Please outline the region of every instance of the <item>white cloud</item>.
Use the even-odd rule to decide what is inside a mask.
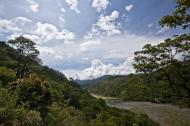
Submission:
[[[97,12],[100,12],[106,9],[109,4],[109,0],[92,0],[92,7],[96,8]]]
[[[30,4],[30,8],[33,13],[35,13],[39,11],[39,8],[38,10],[39,6],[39,3],[38,3],[33,0],[27,0]]]
[[[5,33],[11,31],[20,31],[22,30],[9,20],[0,20],[0,31],[1,33]]]
[[[73,42],[75,39],[75,35],[74,33],[69,31],[66,29],[59,30],[57,27],[51,24],[47,23],[42,23],[40,22],[34,23],[29,19],[25,17],[16,17],[14,18],[9,20],[5,20],[7,19],[0,20],[0,34],[3,35],[7,34],[7,33],[11,34],[6,36],[8,39],[12,39],[20,35],[22,35],[34,41],[38,44],[42,44],[47,42],[51,40],[61,40],[65,43],[63,44],[68,44],[73,43]],[[60,20],[64,21],[62,18]]]
[[[69,79],[70,78],[76,79],[80,79],[81,78],[77,75],[81,72],[80,70],[72,69],[65,69],[60,71]]]
[[[78,9],[78,0],[65,0],[65,2],[69,5],[71,10],[73,10],[77,13],[81,13],[80,12]]]
[[[90,67],[85,69],[80,73],[79,72],[78,76],[81,80],[88,79],[92,79],[105,75],[125,75],[131,73],[135,72],[134,71],[131,66],[132,65],[128,65],[131,64],[132,60],[132,58],[129,58],[127,59],[122,63],[117,66],[115,66],[112,64],[105,64],[100,60],[98,59],[92,60],[91,65]]]
[[[34,35],[23,34],[17,33],[13,33],[15,34],[10,35],[8,39],[14,39],[19,36],[21,35],[24,36],[24,37],[29,39],[37,43],[41,40],[40,39],[38,36]]]
[[[30,6],[30,7],[33,13],[34,12],[35,14],[35,12],[39,12],[38,11],[39,4],[37,3]]]
[[[68,76],[73,78],[84,79],[91,79],[101,75],[108,74],[127,74],[127,72],[129,72],[133,71],[131,63],[134,56],[134,52],[142,49],[143,46],[148,43],[155,44],[161,42],[166,38],[162,38],[150,36],[141,36],[133,34],[127,33],[116,36],[110,36],[98,37],[98,39],[88,40],[85,42],[82,42],[87,43],[83,45],[80,41],[73,44],[62,47],[59,47],[57,50],[63,49],[62,50],[66,51],[61,54],[63,54],[71,52],[74,54],[70,60],[84,62],[81,64],[85,64],[86,68],[85,69],[83,65],[83,70],[76,68],[72,68],[72,72],[67,69],[59,69]],[[94,67],[88,66],[90,62],[96,59],[98,59],[102,62],[93,62],[92,66]],[[73,62],[74,66],[80,66],[77,62]],[[96,40],[101,41],[101,45],[97,44]],[[115,64],[121,63],[118,65],[113,65],[113,63],[117,63]],[[86,50],[84,51],[80,51],[82,46],[82,50]],[[101,68],[102,72],[98,72]],[[108,68],[112,69],[114,70],[108,70]],[[96,68],[96,67],[93,66],[99,66],[101,66]],[[92,44],[86,44],[89,42]],[[77,71],[77,76],[75,72],[75,71]],[[99,65],[94,65],[95,64],[101,64]],[[90,42],[88,41],[93,41],[95,42]],[[106,63],[110,63],[110,65],[108,64]],[[71,73],[74,71],[75,73]],[[125,62],[121,62],[124,61],[125,59]],[[111,68],[109,67],[112,66]]]
[[[131,3],[129,6],[128,4],[125,8],[127,12],[129,12],[133,9],[133,5]]]
[[[22,24],[23,25],[28,22],[29,23],[33,21],[25,17],[16,17],[12,19],[12,22],[16,24]]]
[[[9,20],[5,19],[0,20],[0,33],[11,33],[23,31],[22,30],[20,27],[24,26],[25,23],[33,22],[31,20],[25,17],[16,17],[14,18]]]
[[[64,13],[67,11],[63,8],[61,8],[61,11]]]
[[[80,44],[80,51],[84,52],[90,50],[91,51],[98,48],[98,46],[99,48],[101,44],[100,40],[95,41],[91,40],[84,42]]]
[[[112,15],[105,16],[101,16],[96,24],[93,24],[92,31],[92,33],[98,35],[102,33],[106,33],[107,35],[111,35],[120,34],[121,32],[119,29],[116,21],[119,17],[119,12],[114,10],[111,14]]]
[[[74,53],[63,50],[64,46],[59,47],[61,46],[60,45],[58,46],[49,47],[45,46],[38,46],[37,44],[37,48],[40,52],[40,56],[39,54],[40,60],[41,58],[43,62],[46,66],[47,65],[51,66],[52,64],[56,66],[57,64],[59,67],[60,63],[62,67],[62,63],[72,59],[73,55],[73,54]]]
[[[51,24],[38,22],[37,25],[37,27],[35,31],[33,32],[37,35],[40,36],[40,37],[42,41],[42,42],[46,42],[50,40],[55,39],[64,40],[66,44],[67,43],[73,42],[73,41],[75,38],[75,34],[65,29],[64,29],[61,31],[58,30],[57,27]]]
[[[48,59],[55,60],[53,61],[58,60],[63,60],[65,58],[65,54],[63,54],[62,50],[59,49],[55,47],[52,48],[48,47],[44,47],[38,46],[38,48],[40,52],[40,56],[44,61],[48,62]]]

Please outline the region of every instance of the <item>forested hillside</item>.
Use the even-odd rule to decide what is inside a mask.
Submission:
[[[88,88],[91,93],[95,93],[110,96],[121,97],[125,100],[140,101],[144,101],[165,102],[170,103],[181,104],[186,106],[190,106],[190,35],[189,31],[190,27],[190,0],[177,0],[174,12],[169,15],[164,16],[160,21],[160,25],[164,27],[168,27],[172,29],[177,28],[182,30],[182,34],[175,35],[170,38],[166,39],[162,42],[155,45],[147,44],[143,46],[142,50],[134,52],[134,61],[133,66],[136,71],[136,75],[129,75],[125,77],[113,78],[103,81],[97,85]]]
[[[121,98],[125,101],[148,101],[153,102],[170,103],[188,106],[190,105],[190,102],[188,98],[184,96],[185,97],[180,97],[170,88],[169,88],[167,83],[163,81],[157,82],[159,81],[151,82],[150,84],[150,82],[145,79],[147,79],[145,75],[143,74],[132,74],[125,76],[111,77],[107,79],[102,81],[99,83],[95,85],[88,85],[86,88],[90,93],[97,94],[105,96],[108,96]]]
[[[105,80],[110,77],[112,77],[110,75],[106,75],[95,79],[83,80],[77,80],[79,79],[75,80],[73,80],[81,86],[81,87],[85,87],[89,85],[90,83],[90,85],[94,85],[97,84],[103,80]]]
[[[0,42],[0,125],[11,126],[80,126],[112,126],[141,125],[152,126],[157,124],[144,115],[137,115],[131,112],[108,107],[103,100],[94,98],[85,91],[80,88],[75,82],[69,80],[61,73],[52,69],[42,65],[41,60],[38,58],[39,52],[36,48],[34,42],[21,36],[20,36],[15,39],[7,42]]]

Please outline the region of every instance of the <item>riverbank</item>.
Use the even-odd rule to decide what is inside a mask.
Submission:
[[[119,108],[120,109],[124,109],[132,111],[136,113],[140,113],[148,115],[151,119],[160,124],[160,126],[190,126],[190,109],[186,108],[181,108],[173,105],[167,104],[158,104],[147,102],[124,102],[120,99],[119,98],[107,97],[103,97],[99,95],[91,95],[97,98],[101,98],[105,100],[108,106],[113,107]]]

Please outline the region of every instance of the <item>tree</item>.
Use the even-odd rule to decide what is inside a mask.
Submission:
[[[11,87],[12,91],[14,89],[16,92],[18,96],[18,98],[17,103],[25,107],[30,109],[31,110],[35,110],[40,112],[42,117],[42,118],[46,117],[47,112],[48,114],[47,108],[48,106],[51,102],[51,95],[49,85],[47,81],[44,81],[39,78],[37,74],[31,74],[30,76],[26,78],[18,79],[14,82],[12,82]]]
[[[152,75],[151,76],[152,79],[154,77],[159,80],[164,80],[168,83],[170,88],[171,88],[181,97],[186,97],[190,98],[190,33],[180,35],[176,35],[172,38],[167,38],[164,42],[157,45],[153,45],[149,44],[145,45],[141,51],[139,51],[135,52],[135,56],[134,61],[135,59],[134,68],[135,68],[137,72],[142,72],[148,75]],[[189,29],[190,27],[190,1],[188,0],[177,0],[176,5],[176,9],[173,13],[173,14],[165,16],[161,19],[160,24],[163,26],[167,26],[171,28],[175,28],[178,26],[182,27],[184,29]]]
[[[190,1],[188,0],[177,0],[176,5],[176,10],[170,15],[165,16],[160,20],[160,24],[163,26],[169,26],[171,28],[177,28],[175,27],[180,26],[184,29],[186,29],[190,28]]]
[[[0,125],[3,126],[42,126],[43,124],[41,116],[40,118],[40,113],[34,110],[30,110],[26,109],[21,106],[17,106],[17,104],[16,102],[18,98],[17,95],[14,94],[5,88],[0,88]]]
[[[9,40],[8,43],[10,43],[15,49],[16,47],[17,54],[18,52],[17,61],[18,66],[17,73],[17,77],[21,77],[21,78],[25,75],[30,71],[30,67],[32,63],[38,63],[41,61],[38,58],[39,52],[36,48],[36,44],[32,41],[29,39],[22,37],[24,36],[21,36],[17,37],[13,40]]]
[[[189,72],[190,64],[190,36],[186,35],[180,35],[182,36],[178,36],[173,39],[168,39],[164,41],[164,42],[157,45],[151,46],[153,45],[148,44],[144,46],[142,51],[139,51],[135,52],[135,56],[134,61],[135,59],[134,67],[137,71],[138,72],[142,72],[146,74],[153,75],[158,79],[168,80],[167,81],[171,88],[172,88],[179,93],[177,94],[183,95],[182,92],[178,92],[181,91],[185,91],[190,97],[190,70]]]

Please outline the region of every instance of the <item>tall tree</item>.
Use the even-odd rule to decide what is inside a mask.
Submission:
[[[17,71],[17,77],[22,77],[28,73],[29,71],[30,73],[30,67],[32,63],[39,63],[40,61],[39,57],[38,59],[39,52],[36,48],[36,44],[32,41],[29,39],[22,37],[24,36],[20,36],[18,37],[17,37],[13,40],[9,40],[8,43],[12,45],[16,50],[18,54],[17,59],[18,68]]]
[[[186,32],[186,34],[179,35],[175,35],[174,37],[166,39],[164,42],[157,45],[153,45],[149,44],[145,45],[141,51],[139,51],[135,52],[135,56],[134,61],[135,59],[134,67],[137,71],[138,72],[143,72],[147,74],[151,75],[151,77],[155,77],[158,79],[162,80],[166,80],[169,85],[178,95],[183,97],[186,96],[190,99],[190,34]],[[190,29],[190,0],[177,0],[176,3],[176,10],[170,15],[165,16],[161,19],[160,23],[163,27],[166,26],[172,28],[176,28],[177,26],[181,27],[186,30]],[[152,75],[156,75],[157,76],[152,76]]]

